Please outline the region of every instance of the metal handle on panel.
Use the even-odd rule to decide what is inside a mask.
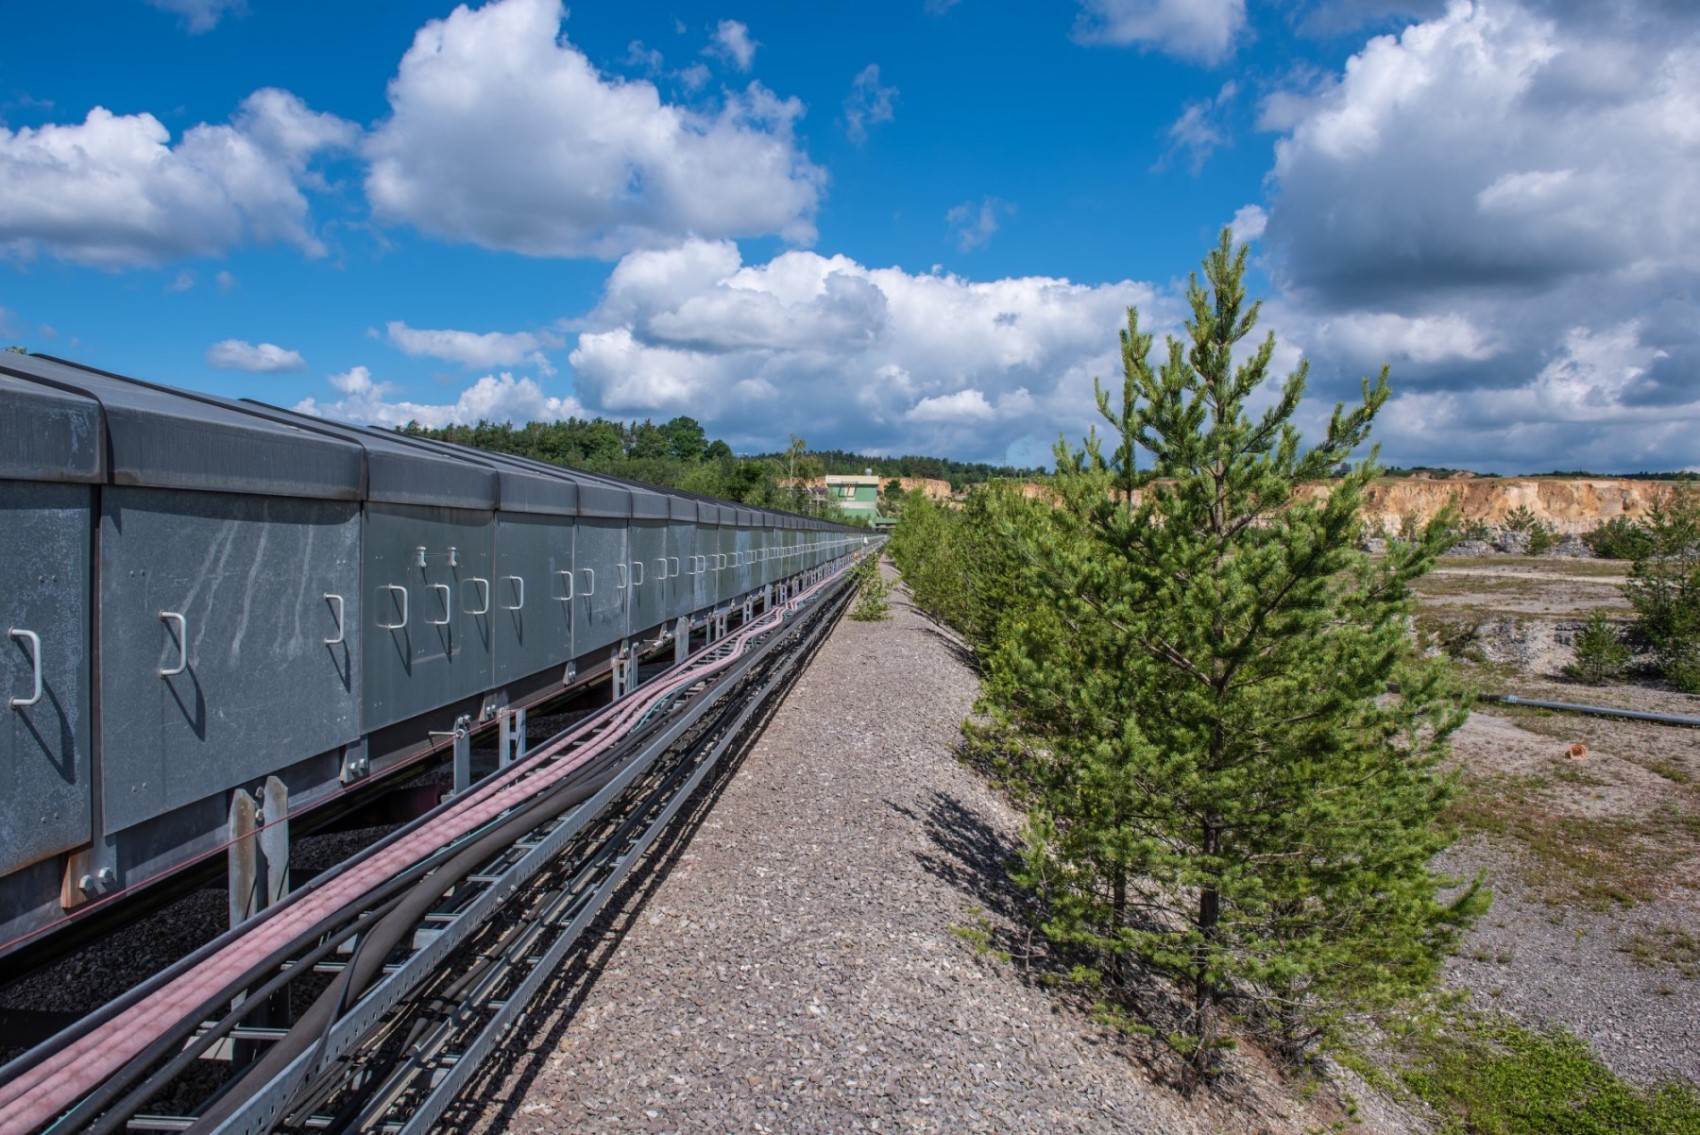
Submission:
[[[524,581],[522,577],[516,575],[501,577],[505,581],[511,580],[515,584],[516,596],[516,603],[511,606],[504,604],[502,609],[509,610],[521,610],[524,605]]]
[[[344,598],[341,594],[329,593],[324,593],[323,597],[326,602],[335,602],[337,632],[335,638],[327,638],[323,640],[324,645],[331,646],[342,644],[345,639],[345,609]]]
[[[466,612],[471,615],[478,616],[487,614],[490,610],[491,594],[490,580],[475,576],[469,577],[468,582],[479,586],[481,590],[482,602],[478,610],[470,610]]]
[[[559,601],[569,601],[574,598],[573,573],[569,570],[557,570],[554,575],[565,579],[565,595],[552,597]]]
[[[671,576],[676,577],[681,574],[680,561],[680,557],[670,557],[671,563]]]
[[[158,673],[162,677],[176,676],[184,673],[187,667],[186,620],[182,614],[168,611],[160,611],[159,618],[163,621],[175,621],[177,626],[179,650],[179,660],[177,666],[173,668],[161,668]]]
[[[623,589],[627,586],[628,574],[627,566],[625,562],[620,562],[616,565],[619,577],[616,587],[618,589]]]
[[[31,696],[27,698],[13,697],[9,699],[10,706],[15,709],[21,709],[33,706],[41,700],[43,693],[43,680],[40,639],[36,633],[26,629],[12,628],[8,631],[11,638],[29,642],[32,656],[33,687]]]
[[[409,619],[408,592],[404,586],[390,584],[385,586],[386,591],[400,595],[400,621],[393,624],[380,621],[376,624],[380,629],[393,630],[403,629],[407,626]]]
[[[583,594],[586,598],[594,595],[594,570],[590,568],[582,569],[587,577],[587,586]]]
[[[451,588],[445,584],[430,584],[432,590],[440,592],[442,606],[445,613],[444,618],[440,620],[427,619],[428,625],[439,626],[447,625],[452,619],[451,596]]]
[[[644,583],[645,573],[644,565],[642,561],[634,561],[631,565],[633,569],[633,587],[640,586]]]

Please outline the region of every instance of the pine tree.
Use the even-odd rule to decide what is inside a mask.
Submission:
[[[1141,974],[1165,974],[1181,995],[1166,1032],[1195,1077],[1210,1074],[1227,1039],[1226,1009],[1266,1026],[1293,1055],[1304,1052],[1342,1012],[1419,989],[1485,897],[1474,885],[1448,903],[1429,861],[1449,841],[1436,824],[1453,786],[1438,767],[1467,711],[1441,660],[1420,659],[1407,634],[1411,582],[1432,566],[1456,518],[1447,511],[1375,562],[1355,549],[1362,492],[1377,471],[1373,454],[1327,485],[1320,484],[1360,450],[1389,394],[1385,370],[1354,409],[1337,406],[1321,441],[1307,449],[1292,421],[1307,382],[1304,364],[1281,384],[1272,406],[1254,418],[1246,403],[1264,385],[1276,344],[1271,334],[1234,364],[1234,350],[1255,328],[1260,306],[1244,302],[1245,253],[1226,232],[1189,288],[1188,343],[1171,339],[1160,369],[1146,361],[1151,344],[1131,308],[1123,341],[1124,383],[1118,404],[1098,393],[1115,444],[1107,460],[1095,435],[1078,450],[1059,444],[1056,521],[1004,530],[1026,561],[1025,606],[1004,620],[1004,640],[988,660],[985,703],[1001,723],[1031,737],[1043,787],[1030,818],[1026,876],[1048,899],[1047,935],[1094,958],[1109,991],[1131,1001]],[[1152,456],[1149,470],[1135,471],[1135,444]]]

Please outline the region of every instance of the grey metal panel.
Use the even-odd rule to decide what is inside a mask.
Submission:
[[[575,528],[574,562],[575,578],[575,599],[573,605],[574,657],[607,648],[623,639],[627,633],[626,612],[626,589],[619,587],[621,567],[626,564],[627,520],[581,516]]]
[[[496,516],[495,600],[492,615],[495,630],[494,681],[498,686],[570,661],[574,656],[571,633],[574,522],[568,518],[504,512]]]
[[[714,571],[715,557],[718,545],[717,526],[700,522],[694,526],[693,550],[694,564],[689,576],[692,592],[691,606],[693,611],[702,611],[712,606],[715,601],[713,580],[717,577]]]
[[[359,450],[337,440],[256,415],[240,405],[114,376],[50,359],[12,354],[0,359],[0,369],[91,397],[101,404],[110,452],[108,475],[118,485],[345,500],[358,499],[362,479]]]
[[[492,567],[494,519],[490,512],[369,502],[363,562],[363,586],[368,613],[364,625],[366,731],[424,714],[459,699],[484,692],[493,685],[493,629],[496,597]]]
[[[696,506],[696,514],[695,518],[699,524],[717,524],[719,517],[719,505],[709,501],[697,501]]]
[[[632,510],[631,515],[635,518],[665,520],[671,516],[671,508],[668,497],[664,494],[637,488],[631,490]]]
[[[631,496],[630,490],[587,479],[579,482],[579,512],[581,516],[616,518],[627,518],[632,515]]]
[[[0,873],[7,873],[90,840],[90,579],[93,533],[94,489],[84,485],[0,481],[0,631],[30,632],[0,638],[0,777]],[[11,700],[34,698],[39,671],[40,695],[33,705],[11,706]]]
[[[98,482],[105,479],[105,442],[99,405],[91,399],[0,373],[0,478],[40,481]]]
[[[772,558],[772,529],[765,527],[758,527],[753,530],[753,537],[755,544],[756,567],[754,585],[759,587],[772,582],[774,565]]]
[[[669,495],[670,516],[673,521],[692,521],[696,519],[699,505],[696,499],[680,495]]]
[[[740,526],[734,533],[734,568],[733,591],[735,595],[745,594],[755,586],[754,546],[752,530],[746,526]]]
[[[667,569],[667,522],[634,519],[631,523],[628,538],[628,559],[630,563],[628,574],[628,634],[639,634],[662,623],[666,617],[666,582],[661,573]]]
[[[499,489],[496,473],[486,464],[468,461],[454,453],[446,452],[427,440],[411,438],[388,431],[318,418],[255,402],[243,401],[240,406],[270,421],[294,425],[354,444],[363,451],[366,471],[365,495],[370,501],[486,511],[495,507]]]
[[[694,581],[691,558],[695,552],[697,526],[694,520],[695,502],[685,502],[692,505],[692,518],[681,520],[676,517],[669,526],[667,548],[669,575],[667,582],[666,619],[670,620],[692,613]]]
[[[736,528],[730,524],[724,524],[716,529],[719,570],[714,574],[715,603],[725,603],[736,595],[734,558],[733,554],[736,550]]]
[[[577,513],[577,482],[561,468],[509,455],[485,451],[434,439],[408,438],[410,442],[470,464],[489,468],[496,474],[498,485],[497,507],[504,511],[570,516]]]
[[[100,624],[104,819],[107,832],[117,830],[265,775],[283,765],[355,740],[360,735],[360,509],[354,503],[146,489],[107,488],[101,495]]]

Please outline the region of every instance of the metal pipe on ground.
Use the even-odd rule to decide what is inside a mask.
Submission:
[[[1669,714],[1601,706],[1526,698],[1517,695],[1480,694],[1478,700],[1492,703],[1641,721],[1667,725],[1690,727],[1700,727],[1700,716]]]

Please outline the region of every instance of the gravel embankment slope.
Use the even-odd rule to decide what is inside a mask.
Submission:
[[[469,1119],[482,1130],[600,1132],[659,1131],[1117,1131],[1158,1132],[1303,1130],[1305,1117],[1254,1116],[1218,1101],[1189,1103],[1157,1085],[1089,1020],[1022,978],[1016,966],[984,960],[950,928],[1003,917],[986,881],[1016,845],[1019,818],[951,755],[976,685],[947,640],[896,595],[893,621],[839,624],[669,873],[638,912],[588,988],[568,998],[571,1008],[529,1025]]]

